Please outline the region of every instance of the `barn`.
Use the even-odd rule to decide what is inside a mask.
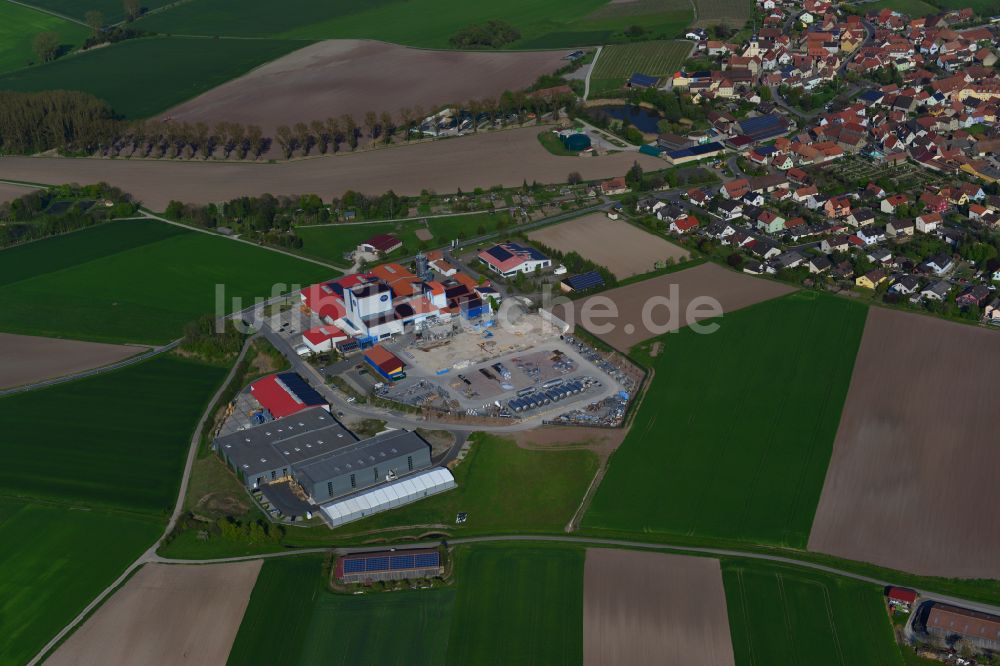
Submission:
[[[583,291],[603,287],[605,283],[603,276],[598,271],[589,271],[562,280],[560,284],[561,290],[566,293]]]
[[[946,641],[957,636],[983,649],[1000,650],[1000,617],[994,615],[946,604],[933,603],[926,617],[926,630],[930,634]]]
[[[370,238],[360,245],[358,250],[367,253],[386,255],[402,247],[403,243],[399,238],[391,234],[379,234]]]
[[[265,377],[250,385],[251,393],[255,399],[277,419],[294,414],[307,408],[319,406],[329,411],[329,405],[319,393],[305,382],[301,376],[294,372],[286,372]]]
[[[411,550],[383,551],[353,554],[344,556],[337,561],[335,572],[340,582],[360,584],[382,581],[437,577],[443,575],[444,569],[440,553],[433,549],[413,549]]]

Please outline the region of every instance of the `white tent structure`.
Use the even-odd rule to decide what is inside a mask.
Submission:
[[[372,489],[322,506],[321,508],[330,526],[334,527],[394,508],[455,488],[456,484],[451,472],[445,468],[433,468]]]

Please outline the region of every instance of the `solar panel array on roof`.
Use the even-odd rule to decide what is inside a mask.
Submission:
[[[605,285],[605,281],[602,275],[596,271],[590,271],[564,279],[563,282],[569,287],[575,291],[580,291]]]
[[[305,405],[321,405],[326,404],[323,398],[317,391],[307,384],[301,376],[294,372],[287,372],[278,375],[278,379]]]
[[[501,246],[497,246],[488,251],[498,262],[503,262],[509,259],[513,256],[511,253]]]
[[[750,118],[740,120],[738,124],[742,134],[759,139],[778,135],[784,133],[788,125],[786,120],[780,116],[772,114]]]

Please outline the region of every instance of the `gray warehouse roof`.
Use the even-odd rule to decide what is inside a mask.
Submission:
[[[221,437],[215,440],[216,449],[230,460],[247,477],[263,472],[295,465],[325,455],[356,442],[357,438],[335,418],[321,407],[308,409],[281,419]]]
[[[416,433],[404,430],[398,430],[380,434],[342,450],[331,452],[322,456],[294,466],[293,471],[301,484],[315,484],[337,476],[376,466],[381,462],[427,450],[429,445]]]

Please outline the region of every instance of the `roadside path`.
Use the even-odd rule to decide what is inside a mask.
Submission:
[[[817,563],[778,555],[728,549],[614,539],[590,537],[547,535],[497,535],[449,539],[443,540],[449,545],[458,545],[506,542],[542,542],[639,550],[670,550],[716,557],[744,558],[800,567],[883,587],[898,585],[894,582]],[[284,557],[307,554],[333,553],[341,556],[370,551],[377,546],[313,548],[249,556],[216,559],[188,560],[156,556],[153,562],[174,565],[196,565],[246,561]],[[958,605],[984,612],[1000,615],[1000,606],[978,602],[918,589],[920,595],[923,599]],[[410,542],[394,546],[395,550],[434,548],[442,544],[442,540],[436,541]],[[382,549],[394,547],[386,544],[379,544],[377,548]]]
[[[590,65],[590,67],[584,81],[585,87],[583,98],[585,102],[589,97],[591,77],[603,49],[603,46],[598,46],[593,60]]]
[[[244,345],[226,377],[208,403],[192,436],[174,509],[161,536],[114,581],[99,594],[75,617],[64,627],[28,662],[28,666],[39,664],[52,650],[93,612],[103,601],[128,580],[133,573],[146,564],[161,561],[156,551],[174,528],[178,519],[182,512],[193,463],[199,446],[203,429],[224,390],[233,379],[255,336],[246,337]]]
[[[84,21],[53,11],[34,5],[21,2],[17,0],[7,0],[9,3],[17,5],[62,19],[85,27],[90,28]]]

